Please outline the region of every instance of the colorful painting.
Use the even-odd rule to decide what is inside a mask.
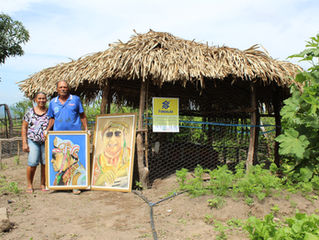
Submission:
[[[94,140],[94,149],[91,185],[92,183],[92,189],[99,190],[121,191],[126,192],[131,191],[132,185],[132,178],[134,159],[135,140],[136,128],[136,113],[120,114],[98,115],[96,118]]]
[[[49,131],[46,141],[46,179],[48,188],[53,190],[64,189],[88,189],[90,186],[90,176],[89,145],[89,139],[87,133],[84,131]]]

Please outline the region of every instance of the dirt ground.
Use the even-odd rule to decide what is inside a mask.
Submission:
[[[283,193],[277,197],[265,199],[261,202],[255,201],[254,206],[249,206],[241,199],[233,199],[229,198],[221,209],[210,208],[206,202],[213,196],[205,196],[193,199],[184,193],[158,203],[153,207],[153,211],[155,231],[152,231],[150,217],[150,206],[139,196],[133,192],[127,193],[104,191],[84,191],[79,195],[75,195],[68,191],[57,191],[41,192],[39,181],[40,177],[38,168],[35,178],[35,192],[31,194],[25,192],[26,186],[26,161],[27,155],[20,155],[20,165],[16,164],[14,157],[2,159],[5,168],[0,171],[0,175],[5,176],[8,182],[16,181],[22,190],[21,194],[0,194],[0,207],[7,207],[9,214],[9,220],[14,223],[14,228],[9,232],[0,234],[0,239],[21,240],[40,240],[53,239],[70,240],[79,239],[83,240],[98,239],[122,240],[131,239],[166,239],[170,240],[225,239],[219,237],[220,231],[216,230],[213,224],[205,222],[205,215],[224,223],[231,219],[246,219],[252,215],[262,217],[270,212],[274,205],[279,206],[278,218],[294,215],[297,208],[301,212],[314,213],[318,214],[319,204],[318,200],[311,201],[307,200],[299,194],[292,195],[288,199]],[[139,192],[153,204],[165,198],[178,187],[175,176],[155,181],[152,188]],[[245,232],[230,228],[226,231],[227,239],[249,239]]]

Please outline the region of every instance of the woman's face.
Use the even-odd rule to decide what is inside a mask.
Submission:
[[[46,95],[45,95],[41,93],[39,93],[35,98],[35,100],[36,104],[40,107],[44,107],[46,104],[47,100]]]
[[[107,129],[104,134],[103,137],[103,141],[105,148],[105,152],[112,156],[117,154],[121,149],[123,145],[123,141],[124,137],[123,132],[121,129],[117,128],[112,128],[112,127],[108,129]]]

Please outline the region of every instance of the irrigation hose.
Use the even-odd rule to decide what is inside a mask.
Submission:
[[[154,203],[151,202],[141,193],[135,190],[131,191],[138,196],[146,202],[150,207],[150,221],[153,237],[154,240],[158,240],[154,222],[153,207],[154,206],[164,201],[179,195],[187,191],[178,192],[178,193],[175,192],[171,195],[158,201]]]

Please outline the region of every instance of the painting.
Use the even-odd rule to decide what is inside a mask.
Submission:
[[[46,140],[46,183],[48,188],[53,190],[74,189],[90,189],[90,172],[89,149],[89,138],[86,131],[49,131]]]
[[[93,145],[94,149],[92,169],[91,188],[95,190],[117,191],[130,192],[132,187],[132,178],[134,159],[135,140],[136,128],[136,113],[127,113],[125,114],[116,114],[98,115],[96,119],[94,137],[94,143]]]

